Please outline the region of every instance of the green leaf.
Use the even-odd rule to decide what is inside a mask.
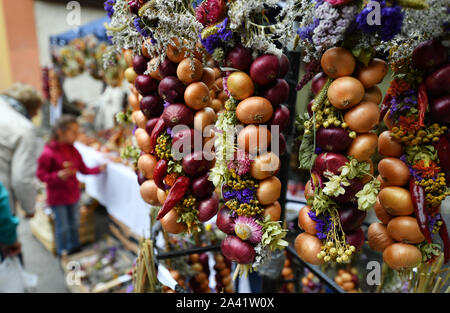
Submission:
[[[405,8],[418,9],[424,9],[429,8],[429,6],[426,0],[398,0],[398,2],[401,6]]]
[[[366,184],[362,190],[361,190],[355,195],[358,200],[358,209],[362,211],[367,211],[374,207],[380,188],[380,183],[377,179],[373,179],[372,181]]]
[[[313,152],[315,151],[313,133],[306,135],[303,138],[299,151],[299,167],[302,169],[311,170],[317,157],[317,155]]]
[[[171,173],[175,173],[182,174],[183,171],[181,163],[172,161],[173,160],[169,160],[168,165],[168,172]]]

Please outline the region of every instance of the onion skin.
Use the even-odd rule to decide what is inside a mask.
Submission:
[[[140,192],[142,199],[146,202],[150,204],[156,204],[158,203],[157,192],[158,188],[155,183],[152,179],[144,181],[140,187]]]
[[[193,61],[193,66],[194,70],[191,69],[191,59],[189,58],[185,58],[178,64],[177,69],[177,76],[179,80],[186,84],[189,84],[193,82],[198,81],[200,80],[203,74],[203,67],[202,63],[198,60],[194,58]]]
[[[159,117],[162,113],[164,109],[164,103],[162,99],[158,96],[152,95],[147,95],[142,98],[140,104],[140,108],[144,115],[149,119],[155,117]]]
[[[414,246],[409,244],[399,243],[394,243],[386,248],[383,253],[383,259],[386,264],[392,269],[400,271],[414,268],[420,264],[422,260],[422,254],[418,248]]]
[[[371,157],[375,152],[377,147],[378,139],[377,135],[373,133],[365,133],[363,134],[358,134],[351,144],[347,152],[348,155],[356,158],[359,162],[366,161],[371,158]]]
[[[414,211],[413,205],[411,197],[410,192],[404,188],[400,187],[393,186],[389,186],[382,189],[378,195],[380,203],[383,207],[390,215],[399,216],[404,216],[411,215]]]
[[[264,217],[270,215],[271,222],[272,221],[279,221],[281,216],[281,206],[279,202],[277,201],[275,201],[275,202],[269,205],[265,206],[264,213]]]
[[[377,217],[382,223],[387,225],[389,222],[394,216],[393,216],[386,212],[386,211],[381,204],[377,196],[377,200],[374,206],[374,210]]]
[[[279,157],[275,153],[271,152],[267,152],[260,155],[255,158],[251,164],[250,173],[252,177],[259,180],[263,180],[272,176],[280,169],[281,163]]]
[[[153,155],[149,154],[144,154],[140,156],[138,160],[138,164],[137,164],[139,169],[147,179],[152,179],[153,177],[153,173],[157,160]]]
[[[290,63],[288,57],[284,54],[282,54],[279,61],[280,61],[280,67],[279,78],[284,78],[287,74],[289,70],[290,66]]]
[[[437,40],[429,40],[419,44],[414,50],[412,54],[412,65],[418,69],[431,69],[444,64],[447,58],[447,49],[443,46],[441,42]]]
[[[277,108],[276,108],[272,116],[270,123],[270,125],[278,125],[279,127],[279,131],[282,132],[287,128],[290,122],[290,113],[289,109],[285,106],[281,105]]]
[[[217,195],[218,194],[213,193],[213,195],[209,198],[198,203],[197,206],[198,214],[198,218],[200,222],[205,222],[209,220],[214,216],[217,214],[219,203],[219,199]]]
[[[286,80],[278,78],[273,86],[272,86],[264,92],[264,97],[275,107],[287,101],[289,97],[289,86]]]
[[[135,80],[135,86],[138,92],[142,95],[148,95],[152,93],[157,90],[158,86],[158,81],[146,75],[139,75]]]
[[[328,78],[328,77],[324,72],[320,72],[313,77],[311,84],[311,88],[314,95],[317,95],[325,84]]]
[[[363,101],[369,101],[379,105],[381,101],[383,96],[381,91],[379,87],[375,85],[370,88],[366,89],[364,96],[362,100]]]
[[[198,200],[203,200],[209,198],[213,193],[215,188],[214,187],[213,183],[208,179],[209,175],[205,174],[193,180],[190,189],[191,187],[191,192],[194,197]]]
[[[383,252],[388,246],[394,243],[394,241],[388,234],[387,229],[385,225],[381,223],[374,223],[369,226],[368,231],[368,243],[370,248],[374,250],[379,252]]]
[[[403,145],[395,140],[391,137],[391,133],[388,129],[379,135],[378,140],[378,152],[382,155],[388,157],[400,157],[403,153]]]
[[[281,183],[280,181],[277,177],[273,176],[271,177],[259,182],[259,186],[256,192],[256,197],[259,202],[263,205],[267,205],[272,203],[279,199],[281,191]]]
[[[216,224],[219,229],[223,232],[230,235],[235,233],[234,232],[234,221],[232,217],[231,216],[231,211],[228,207],[224,206],[219,210],[219,211],[217,215]]]
[[[149,136],[151,135],[152,131],[159,119],[159,117],[155,117],[148,120],[145,126],[145,129]]]
[[[240,121],[245,124],[257,124],[264,123],[270,120],[273,114],[273,109],[272,105],[266,98],[254,96],[255,97],[250,97],[240,102],[236,108],[236,115],[239,120]]]
[[[186,229],[186,225],[183,223],[177,223],[177,221],[179,217],[175,209],[171,209],[164,217],[160,219],[161,224],[164,230],[169,233],[174,234],[178,234],[184,232]]]
[[[205,173],[206,173],[209,168],[209,162],[206,158],[206,154],[202,151],[196,151],[187,155],[183,158],[182,163],[183,170],[189,177],[193,177],[201,175]]]
[[[347,163],[348,159],[344,155],[336,153],[329,152],[325,152],[318,155],[315,161],[314,165],[314,169],[319,175],[323,176],[324,172],[328,171],[336,175],[340,173],[339,169]]]
[[[312,235],[316,235],[318,231],[316,228],[317,224],[318,223],[313,220],[308,215],[311,210],[311,206],[305,206],[299,211],[298,218],[298,224],[299,228],[304,230],[307,233]]]
[[[357,228],[359,229],[346,233],[346,242],[351,245],[355,246],[357,252],[358,251],[362,248],[362,247],[364,243],[365,239],[363,230],[361,229],[363,228]]]
[[[450,82],[450,63],[443,66],[439,69],[427,77],[425,81],[425,86],[428,94],[434,97],[442,96],[448,94],[449,90]]]
[[[221,250],[223,255],[230,260],[238,263],[239,264],[249,264],[253,262],[256,256],[255,250],[252,245],[242,240],[238,237],[234,235],[229,235],[221,242]]]
[[[184,96],[185,88],[184,84],[175,76],[167,76],[160,81],[158,88],[158,93],[162,99],[170,103],[174,103],[182,101]]]
[[[368,89],[377,84],[381,83],[388,71],[388,67],[387,63],[383,60],[377,58],[373,58],[370,62],[367,67],[362,65],[358,66],[357,77],[359,81],[363,84],[364,88]]]
[[[381,160],[378,164],[378,170],[380,174],[382,179],[390,185],[393,186],[404,186],[409,183],[410,178],[410,174],[408,166],[404,162],[397,158],[388,157]]]
[[[390,220],[387,226],[387,231],[390,237],[397,241],[415,244],[423,242],[425,238],[421,231],[417,222],[416,218],[409,216],[400,216],[394,218]]]
[[[317,146],[326,151],[331,152],[344,152],[349,147],[353,140],[349,137],[349,131],[340,127],[330,127],[326,128],[321,126],[316,133],[316,140]]]
[[[245,71],[249,69],[252,62],[252,53],[250,49],[246,48],[241,45],[238,45],[228,52],[225,63],[227,67],[230,67],[235,68],[242,71]]]
[[[363,133],[367,132],[371,130],[378,125],[380,110],[377,104],[373,102],[363,101],[356,106],[352,108],[344,114],[344,122],[347,123],[350,129],[359,133]]]
[[[311,264],[318,265],[323,264],[323,259],[318,259],[317,256],[321,250],[322,242],[315,236],[305,232],[298,235],[295,241],[295,249],[299,257],[304,261]]]
[[[337,79],[332,82],[328,90],[327,95],[329,100],[332,105],[338,109],[343,110],[349,109],[361,102],[364,96],[365,90],[363,85],[360,81],[353,77],[349,76],[345,76]]]
[[[250,70],[250,75],[253,81],[262,86],[268,85],[275,82],[279,74],[280,70],[280,63],[277,56],[273,55],[266,54],[259,57],[255,59],[251,65]]]
[[[249,125],[242,129],[238,135],[237,141],[240,148],[251,154],[255,154],[258,152],[263,152],[267,149],[271,142],[271,133],[268,127],[255,125]],[[262,136],[260,139],[260,134]]]
[[[364,221],[366,217],[367,213],[364,211],[359,210],[356,206],[346,205],[348,206],[343,207],[338,210],[342,228],[345,233],[350,232],[360,227]]]
[[[449,123],[450,123],[450,95],[449,95],[430,100],[430,115],[433,121],[444,124]]]
[[[234,72],[228,76],[227,81],[227,86],[228,90],[232,97],[238,100],[243,100],[253,95],[255,88],[252,80],[249,75],[243,72]]]
[[[172,104],[166,107],[161,117],[164,121],[167,126],[168,127],[172,128],[177,125],[182,125],[191,126],[194,120],[194,116],[191,110],[187,106],[183,104],[178,103],[176,104]]]
[[[321,61],[321,65],[322,69],[328,76],[332,78],[336,78],[351,75],[354,71],[356,66],[356,62],[351,52],[343,48],[339,47],[335,47],[327,50],[322,56]]]

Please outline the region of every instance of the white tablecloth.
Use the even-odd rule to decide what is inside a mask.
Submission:
[[[78,179],[86,185],[86,192],[106,207],[108,213],[129,227],[136,235],[148,237],[150,234],[150,219],[149,215],[150,209],[150,205],[143,201],[140,195],[139,186],[136,175],[133,170],[123,164],[111,162],[101,153],[96,150],[76,141],[75,146],[82,156],[84,161],[88,167],[94,167],[108,162],[107,170],[103,173],[98,175],[87,175],[77,174]]]

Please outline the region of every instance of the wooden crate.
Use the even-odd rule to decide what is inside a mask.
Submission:
[[[124,246],[128,250],[134,253],[134,254],[138,254],[140,237],[136,234],[130,230],[130,228],[120,221],[109,214],[111,221],[109,228],[111,232]]]

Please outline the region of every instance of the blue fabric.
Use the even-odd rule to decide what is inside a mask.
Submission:
[[[54,45],[59,46],[63,46],[67,45],[71,41],[77,38],[81,38],[92,34],[96,36],[100,41],[105,41],[105,42],[109,41],[106,33],[106,29],[104,27],[105,22],[109,23],[110,19],[106,16],[103,18],[99,19],[87,24],[81,26],[70,31],[65,32],[60,34],[51,36],[50,39],[50,43],[53,47]]]
[[[13,216],[11,212],[10,204],[9,199],[9,195],[7,190],[0,181],[0,243],[6,245],[14,244],[17,240],[17,236],[16,229],[19,222],[18,218]]]
[[[57,254],[61,255],[64,250],[69,253],[73,250],[80,247],[78,230],[79,228],[79,207],[78,203],[68,205],[64,205],[52,206],[52,209],[55,215],[55,237]]]

